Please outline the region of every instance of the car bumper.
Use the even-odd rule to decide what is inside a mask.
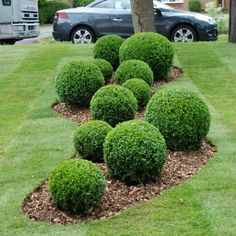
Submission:
[[[202,30],[199,34],[199,41],[216,41],[218,38],[218,32],[217,25],[211,25],[207,27]]]
[[[72,26],[69,23],[65,22],[58,22],[58,20],[56,19],[54,19],[53,27],[53,31],[52,34],[54,39],[58,41],[70,41],[70,34]]]

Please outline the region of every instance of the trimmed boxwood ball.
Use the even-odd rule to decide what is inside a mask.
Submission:
[[[188,89],[184,88],[164,88],[157,92],[150,100],[147,106],[145,114],[145,120],[149,122],[158,127],[160,131],[164,137],[166,141],[168,148],[172,150],[183,151],[190,151],[199,149],[201,147],[203,140],[206,136],[209,130],[210,122],[211,119],[209,110],[207,106],[203,100],[194,92]]]
[[[104,156],[105,162],[108,168],[109,174],[112,177],[120,180],[128,184],[144,184],[157,179],[160,175],[161,171],[166,159],[166,146],[164,138],[156,127],[144,121],[136,120],[132,120],[119,124],[107,134],[104,144]]]
[[[130,79],[136,78],[144,80],[148,85],[151,85],[152,84],[154,79],[153,77],[153,73],[151,69],[148,64],[142,61],[138,60],[129,60],[122,62],[122,63],[118,68],[115,74],[116,83],[121,84]]]
[[[99,69],[94,63],[90,61],[77,60],[75,61],[71,61],[64,65],[59,72],[56,78],[56,90],[61,101],[69,104],[73,104],[83,106],[87,106],[95,92],[101,87],[105,85],[105,81],[101,71]]]
[[[97,206],[100,202],[105,190],[105,180],[103,175],[100,169],[96,165],[89,161],[80,159],[75,160],[69,160],[65,161],[58,166],[53,170],[49,179],[49,190],[55,203],[59,208],[73,212],[81,213],[85,213],[93,207]]]
[[[112,74],[113,69],[111,64],[107,61],[103,59],[95,59],[93,62],[98,66],[102,73],[104,77],[106,82],[109,82],[110,78],[111,80]]]
[[[151,94],[151,89],[149,85],[144,81],[140,79],[129,79],[131,80],[127,80],[124,84],[123,82],[122,86],[125,87],[131,91],[134,95],[137,100],[139,108],[140,108],[146,105],[150,98]]]
[[[114,127],[117,124],[124,121],[133,119],[137,110],[137,101],[132,92],[126,88],[118,85],[108,85],[103,87],[96,92],[91,101],[90,106],[90,110],[92,118],[96,120],[101,120],[105,121]]]
[[[107,35],[98,39],[95,44],[93,53],[95,59],[98,58],[103,59],[109,62],[112,66],[115,71],[119,65],[119,49],[124,40],[124,39],[117,35]]]
[[[147,63],[153,71],[155,80],[159,80],[163,79],[167,76],[170,69],[173,63],[174,50],[171,44],[167,38],[159,34],[150,32],[146,32],[144,33],[137,33],[132,36],[123,42],[120,48],[119,54],[121,63],[127,60],[134,59],[141,60]]]
[[[107,134],[112,128],[109,124],[103,121],[95,120],[91,121],[89,121],[85,123],[78,127],[75,133],[74,138],[74,145],[79,154],[83,157],[82,158],[97,162],[102,162],[103,160],[103,145],[105,138]]]

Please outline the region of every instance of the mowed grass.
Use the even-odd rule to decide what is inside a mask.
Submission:
[[[63,226],[31,221],[22,213],[21,204],[26,195],[34,189],[40,182],[48,177],[51,170],[61,161],[69,158],[74,152],[72,139],[76,124],[61,117],[51,110],[51,105],[57,98],[54,87],[54,80],[56,72],[65,62],[77,58],[92,58],[92,46],[79,46],[68,44],[53,44],[26,46],[0,46],[0,189],[0,235],[235,235],[236,229],[236,129],[236,69],[235,65],[236,45],[226,43],[222,40],[214,43],[203,43],[173,44],[176,52],[175,64],[183,68],[184,72],[182,78],[164,86],[182,86],[190,88],[198,92],[208,104],[212,115],[212,123],[208,138],[217,146],[218,152],[214,158],[196,175],[190,180],[157,196],[147,203],[137,204],[109,219]]]

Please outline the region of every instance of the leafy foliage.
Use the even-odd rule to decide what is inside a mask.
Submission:
[[[144,81],[140,79],[130,79],[128,80],[121,85],[129,89],[134,95],[137,100],[138,104],[138,105],[140,108],[146,105],[150,98],[151,94],[151,89],[149,85]]]
[[[124,121],[133,119],[137,110],[137,101],[132,92],[126,88],[118,85],[107,85],[96,92],[91,101],[90,106],[91,115],[93,119],[107,121],[113,128],[117,124]]]
[[[110,125],[103,121],[93,120],[95,121],[90,121],[85,123],[78,127],[75,133],[74,138],[74,145],[79,154],[83,157],[82,158],[97,162],[99,162],[103,161],[103,143],[107,134],[112,128]]]
[[[207,106],[203,100],[194,92],[185,88],[166,88],[157,92],[150,100],[147,107],[145,114],[145,120],[149,122],[158,127],[160,131],[164,137],[166,141],[168,148],[172,150],[187,151],[197,150],[201,145],[203,140],[207,134],[209,130],[210,122],[210,114]]]
[[[112,130],[108,134],[105,140],[104,147],[104,159],[109,171],[110,176],[121,180],[129,184],[135,184],[146,183],[155,180],[159,176],[166,159],[166,146],[165,141],[158,129],[145,121],[133,120],[119,124]]]
[[[195,12],[200,12],[201,10],[201,5],[199,0],[189,0],[189,4],[188,2],[189,6],[189,10]]]
[[[135,59],[143,61],[147,63],[153,71],[155,80],[159,80],[165,78],[169,71],[173,63],[174,50],[171,44],[167,38],[159,34],[150,32],[146,32],[144,33],[137,33],[129,38],[121,45],[119,53],[120,58],[120,62],[127,61],[125,60]]]
[[[63,9],[69,8],[69,5],[65,2],[55,1],[55,0],[53,1],[41,1],[39,4],[39,19],[41,24],[51,24],[53,22],[54,16],[56,12],[57,11]]]
[[[73,0],[73,6],[76,7],[80,7],[85,6],[92,2],[94,0]]]
[[[116,70],[119,65],[119,49],[124,40],[124,39],[117,35],[107,35],[98,39],[95,44],[93,54],[94,52],[94,58],[98,58],[103,59],[109,62],[110,62],[113,67],[113,70]]]
[[[118,84],[122,84],[123,83],[127,80],[135,78],[141,79],[145,81],[148,85],[151,85],[153,82],[153,73],[149,65],[142,61],[138,60],[129,60],[122,62],[122,63],[118,68],[115,74],[116,81]]]
[[[79,159],[77,160],[69,160],[62,163],[52,171],[49,181],[49,190],[52,194],[52,198],[58,207],[63,209],[72,211],[73,212],[84,213],[92,207],[98,205],[103,195],[105,187],[105,180],[103,175],[100,169],[95,165],[91,162],[86,160]]]
[[[228,30],[229,20],[229,14],[228,14],[223,13],[223,11],[220,5],[217,5],[217,3],[213,1],[212,1],[205,3],[205,10],[207,14],[208,15],[212,17],[217,23],[218,25],[218,29],[221,30]]]
[[[66,63],[61,69],[58,74],[56,78],[56,88],[59,98],[64,102],[71,104],[75,104],[85,106],[87,106],[95,92],[101,87],[104,86],[105,82],[102,73],[96,65],[90,61],[77,60]]]
[[[111,64],[107,61],[103,59],[95,59],[93,62],[98,66],[102,73],[104,77],[106,82],[108,82],[111,78],[113,69]]]

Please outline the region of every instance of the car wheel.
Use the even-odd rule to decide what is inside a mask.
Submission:
[[[196,32],[192,27],[184,25],[183,25],[176,28],[172,31],[171,37],[171,41],[176,42],[190,42],[197,41],[197,36]]]
[[[95,42],[95,36],[93,32],[90,28],[86,27],[79,27],[77,28],[73,31],[71,39],[73,43],[78,44],[87,44]]]
[[[2,45],[6,44],[4,45],[14,45],[16,41],[17,40],[11,39],[8,39],[0,41],[0,44]]]

